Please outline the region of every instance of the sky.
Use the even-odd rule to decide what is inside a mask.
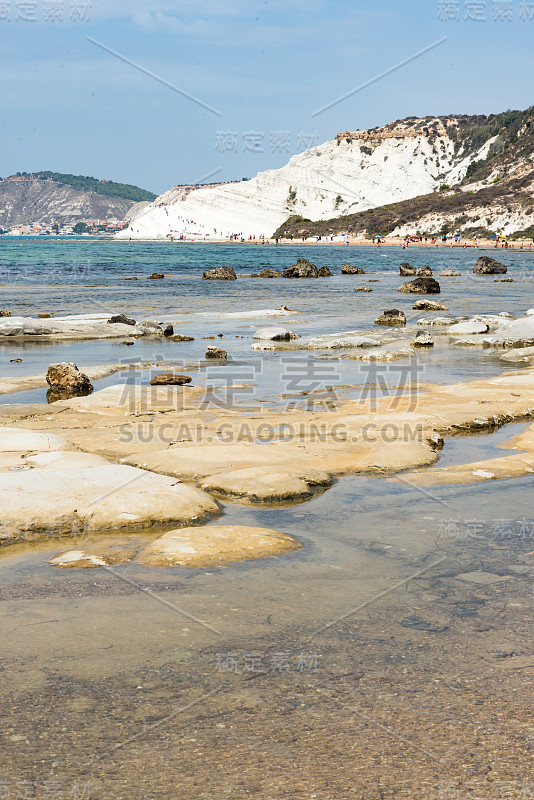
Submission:
[[[534,0],[385,0],[373,3],[360,0],[75,0],[0,0],[0,175],[46,170],[86,175],[138,185],[159,194],[177,184],[248,179],[260,171],[280,167],[300,151],[334,138],[338,132],[373,127],[408,116],[494,113],[533,106]]]

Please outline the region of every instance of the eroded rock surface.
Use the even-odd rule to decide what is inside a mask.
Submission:
[[[500,262],[488,256],[482,256],[478,259],[473,271],[476,274],[503,274],[507,273],[507,266]]]
[[[422,294],[439,294],[441,290],[438,282],[434,278],[426,277],[419,277],[414,280],[407,282],[400,287],[398,291],[403,293]]]
[[[205,280],[228,280],[232,281],[237,279],[237,276],[235,272],[234,268],[226,266],[219,267],[208,270],[203,273],[202,278]]]

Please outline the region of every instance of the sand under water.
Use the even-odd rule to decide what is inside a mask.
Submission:
[[[1,395],[0,424],[62,436],[77,448],[113,461],[170,447],[156,439],[166,423],[175,436],[179,420],[200,425],[201,439],[170,446],[208,446],[203,436],[226,423],[222,449],[233,444],[240,425],[332,419],[370,420],[427,420],[407,457],[407,472],[384,466],[391,450],[373,451],[379,468],[359,473],[328,461],[332,482],[296,499],[268,503],[214,493],[219,510],[207,520],[207,528],[225,525],[271,529],[295,538],[301,547],[277,555],[198,567],[148,567],[137,559],[92,569],[60,569],[48,563],[56,554],[125,538],[133,554],[177,525],[170,524],[96,531],[83,527],[70,536],[53,529],[8,543],[0,550],[0,604],[2,707],[0,785],[5,797],[125,798],[283,798],[333,800],[396,798],[534,798],[532,721],[534,525],[529,457],[534,392],[529,365],[503,361],[498,348],[456,347],[447,336],[437,336],[435,348],[412,359],[370,365],[352,359],[354,351],[303,350],[251,351],[252,334],[273,320],[247,318],[246,313],[286,304],[298,314],[276,322],[306,338],[345,331],[373,331],[373,319],[386,308],[402,308],[408,315],[408,339],[425,313],[411,311],[413,298],[398,295],[398,263],[406,260],[406,251],[359,249],[352,261],[377,275],[274,283],[239,277],[237,284],[209,286],[195,277],[207,265],[227,264],[225,246],[187,249],[145,244],[83,243],[80,251],[52,250],[53,242],[27,258],[26,277],[2,289],[2,305],[21,316],[95,312],[88,304],[89,287],[66,279],[38,284],[35,272],[86,260],[98,272],[96,297],[110,310],[145,318],[172,317],[176,331],[195,337],[190,344],[140,338],[128,350],[118,342],[2,341],[3,380],[42,374],[51,361],[75,360],[81,368],[130,360],[184,367],[201,391],[188,396],[178,412],[175,394],[145,396],[143,406],[132,404],[153,373],[150,367],[116,373],[96,382],[93,397],[46,405],[46,386]],[[470,283],[475,252],[439,252],[438,271],[449,265],[464,271],[464,279],[443,278],[440,299],[454,317],[507,312],[519,317],[532,306],[529,254],[509,256],[513,284]],[[249,271],[293,263],[287,249],[238,247],[228,250]],[[522,473],[467,481],[486,462],[505,458],[524,459]],[[177,275],[157,288],[118,283],[123,274],[150,274],[158,266]],[[202,353],[211,344],[224,347],[232,356],[230,363],[206,366]],[[99,401],[99,389],[125,383],[123,403]],[[299,434],[295,447],[318,459],[324,445]],[[349,259],[342,248],[321,253],[333,270]],[[159,472],[187,472],[192,463],[178,458]],[[417,267],[438,256],[418,250],[412,260]],[[427,448],[429,465],[418,471],[419,448]],[[370,279],[373,293],[361,295],[352,290]],[[337,442],[336,458],[345,457],[346,442]],[[19,252],[4,256],[13,271]],[[274,442],[253,440],[267,452]],[[430,486],[419,478],[436,472]]]

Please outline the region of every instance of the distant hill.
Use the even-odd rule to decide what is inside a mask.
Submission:
[[[155,195],[136,186],[101,180],[87,176],[78,176],[47,171],[35,173],[20,173],[0,180],[0,227],[6,228],[38,222],[43,223],[68,223],[82,221],[88,219],[116,219],[123,220],[136,203],[146,203],[155,199]]]

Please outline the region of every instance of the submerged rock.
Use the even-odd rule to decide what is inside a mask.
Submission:
[[[294,340],[299,338],[298,334],[281,327],[271,327],[269,328],[264,328],[260,329],[254,333],[253,338],[257,340],[286,341]]]
[[[503,274],[507,272],[507,266],[500,262],[488,256],[483,256],[478,259],[473,271],[476,274]]]
[[[156,272],[149,276],[148,275],[148,279],[153,280],[160,280],[165,278],[165,275],[162,273],[156,273]]]
[[[319,277],[329,277],[333,276],[333,274],[329,268],[330,267],[324,266],[323,267],[319,269],[319,274],[318,272]]]
[[[359,287],[355,289],[354,288],[354,292],[363,292],[368,293],[373,291],[374,290],[369,287],[365,286],[361,287]]]
[[[188,566],[192,567],[224,564],[234,561],[271,556],[300,549],[301,543],[289,535],[274,530],[244,526],[221,525],[217,526],[193,527],[171,531],[150,544],[138,555],[138,562],[150,566]]]
[[[166,374],[160,374],[155,376],[149,383],[153,386],[173,386],[171,385],[181,386],[192,382],[192,378],[188,376],[168,373]]]
[[[438,282],[434,278],[424,277],[419,277],[412,281],[407,282],[400,287],[398,291],[404,293],[427,294],[439,294],[441,290]]]
[[[109,319],[107,324],[123,324],[133,326],[137,325],[134,319],[126,317],[126,316],[122,314],[113,316]]]
[[[375,320],[375,325],[396,326],[402,326],[406,325],[406,317],[403,311],[395,309],[384,310],[382,315]]]
[[[438,274],[442,277],[457,277],[461,276],[461,272],[457,271],[452,268],[447,268]]]
[[[216,359],[227,360],[227,351],[213,346],[209,346],[206,351],[205,356],[206,359]]]
[[[361,275],[366,274],[364,270],[351,264],[343,264],[341,268],[341,274],[350,275]]]
[[[52,316],[48,313],[39,313],[38,315],[38,319],[50,319],[51,317]]]
[[[310,263],[308,259],[298,259],[296,264],[286,269],[283,273],[283,277],[291,279],[306,278],[319,278],[319,272],[316,266]]]
[[[80,371],[76,364],[72,363],[62,362],[63,363],[53,364],[49,366],[46,377],[47,382],[53,392],[67,397],[82,396],[86,395],[92,392],[94,388],[88,376]]]
[[[205,280],[228,280],[232,281],[237,279],[235,271],[232,267],[224,266],[211,269],[203,273],[202,278]]]
[[[281,278],[282,276],[282,272],[274,269],[266,268],[259,274],[259,277],[264,278]]]
[[[0,310],[0,317],[11,317],[11,312],[7,310]]]
[[[416,301],[413,306],[413,310],[443,311],[449,310],[448,307],[443,304],[438,302],[425,299],[421,299]]]
[[[400,276],[416,276],[416,268],[407,262],[406,262],[401,264],[399,269],[400,271]]]

